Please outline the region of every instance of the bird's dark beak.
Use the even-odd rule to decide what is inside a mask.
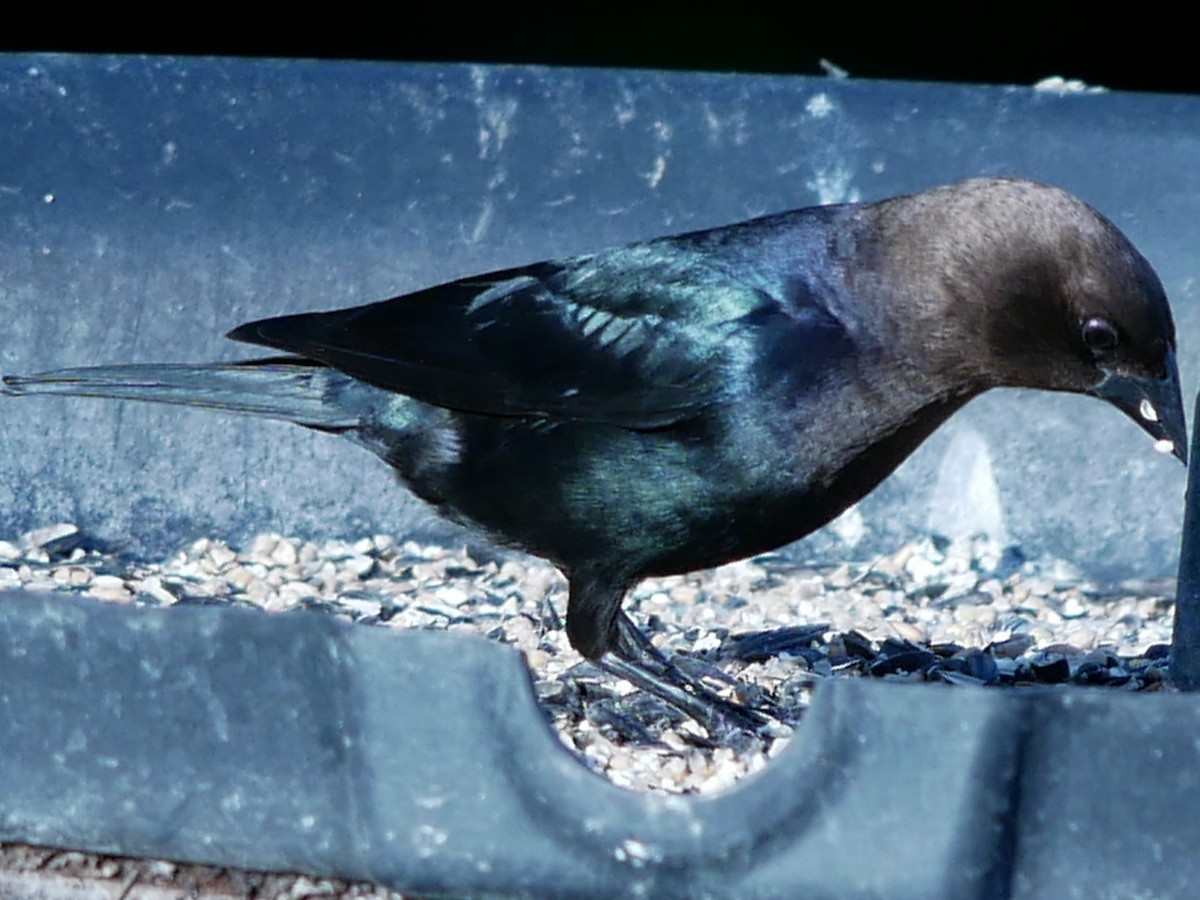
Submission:
[[[1186,465],[1187,461],[1187,434],[1179,378],[1173,350],[1168,352],[1165,363],[1166,373],[1161,379],[1124,375],[1105,368],[1104,378],[1092,388],[1091,393],[1122,410],[1155,440],[1156,449],[1171,453]]]

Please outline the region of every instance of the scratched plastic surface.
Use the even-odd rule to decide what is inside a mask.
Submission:
[[[0,312],[6,324],[0,359],[7,373],[126,361],[198,361],[254,354],[221,338],[230,327],[253,317],[367,302],[464,275],[800,206],[886,196],[974,175],[1012,173],[1054,182],[1078,193],[1116,221],[1158,268],[1178,313],[1184,392],[1192,391],[1200,352],[1186,337],[1200,329],[1196,298],[1200,233],[1200,99],[764,76],[284,61],[0,56]],[[168,550],[204,533],[237,540],[266,529],[321,539],[375,533],[445,537],[451,529],[396,485],[383,463],[343,441],[290,426],[193,411],[99,401],[31,399],[4,403],[0,438],[0,537],[64,518],[135,553]],[[1175,461],[1155,454],[1138,428],[1093,399],[1008,392],[985,396],[960,413],[853,514],[798,547],[799,554],[837,559],[891,550],[916,534],[985,532],[1073,561],[1100,580],[1170,575],[1177,559],[1184,473]]]
[[[140,609],[0,593],[0,840],[373,879],[416,894],[552,896],[935,898],[1189,896],[1200,877],[1198,802],[1200,712],[1192,697],[1099,691],[1001,692],[839,681],[824,685],[792,745],[761,774],[721,797],[669,798],[626,794],[587,772],[559,746],[537,711],[521,661],[503,646],[457,636],[350,628],[315,614],[275,616],[222,608]],[[1176,307],[1185,393],[1197,376],[1196,231],[1200,222],[1200,101],[1190,98],[740,76],[288,62],[0,56],[0,310],[7,324],[0,359],[6,372],[120,361],[238,358],[221,333],[252,316],[365,302],[461,275],[819,202],[870,199],[978,174],[1018,173],[1067,186],[1116,220],[1159,270]],[[448,533],[367,454],[326,435],[199,412],[90,401],[5,401],[0,448],[0,527],[6,535],[63,518],[133,551],[171,548],[201,533],[234,538],[271,528],[313,537]],[[804,555],[861,556],[927,530],[985,530],[1077,562],[1097,578],[1172,575],[1178,553],[1184,472],[1127,423],[1095,401],[1007,392],[973,402],[851,517],[800,547]]]
[[[443,633],[400,633],[345,625],[313,612],[278,615],[216,607],[151,610],[11,592],[0,595],[0,839],[255,868],[372,879],[415,894],[562,897],[717,897],[964,898],[1106,896],[1113,884],[1138,886],[1142,896],[1179,897],[1200,875],[1200,824],[1189,813],[1199,790],[1200,709],[1191,697],[1095,691],[987,691],[848,680],[826,683],[791,746],[763,772],[724,794],[702,798],[643,795],[621,790],[587,771],[563,749],[540,717],[520,657],[494,642]]]

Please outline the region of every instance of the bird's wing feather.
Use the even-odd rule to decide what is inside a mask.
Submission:
[[[682,247],[648,243],[560,262],[545,263],[469,278],[354,309],[287,316],[248,323],[229,333],[232,338],[288,351],[330,365],[364,381],[448,408],[491,415],[530,416],[600,422],[636,429],[662,428],[695,416],[728,397],[730,354],[750,340],[778,330],[781,321],[790,329],[811,330],[762,285],[747,283]],[[811,354],[819,357],[822,341],[805,341]]]

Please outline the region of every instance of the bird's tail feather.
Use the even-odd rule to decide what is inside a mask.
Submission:
[[[3,376],[2,393],[15,396],[49,394],[139,400],[202,407],[255,416],[281,419],[320,429],[343,430],[359,424],[360,416],[337,400],[352,380],[348,376],[323,366],[293,361],[259,360],[240,363],[188,365],[126,365],[65,369],[24,376]]]

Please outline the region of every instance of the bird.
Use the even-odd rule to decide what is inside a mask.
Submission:
[[[347,438],[384,459],[408,488],[446,517],[556,564],[569,580],[565,630],[575,650],[623,675],[641,676],[686,707],[698,687],[658,684],[670,670],[621,608],[626,593],[643,578],[691,572],[773,550],[808,535],[868,494],[954,412],[992,387],[1016,387],[1091,395],[1116,407],[1186,465],[1186,437],[1171,309],[1158,275],[1125,235],[1094,208],[1061,188],[1019,178],[977,178],[879,201],[810,207],[473,276],[363,306],[262,319],[236,327],[227,337],[283,354],[233,363],[102,366],[2,378],[6,394],[65,394],[159,401],[281,419]]]

